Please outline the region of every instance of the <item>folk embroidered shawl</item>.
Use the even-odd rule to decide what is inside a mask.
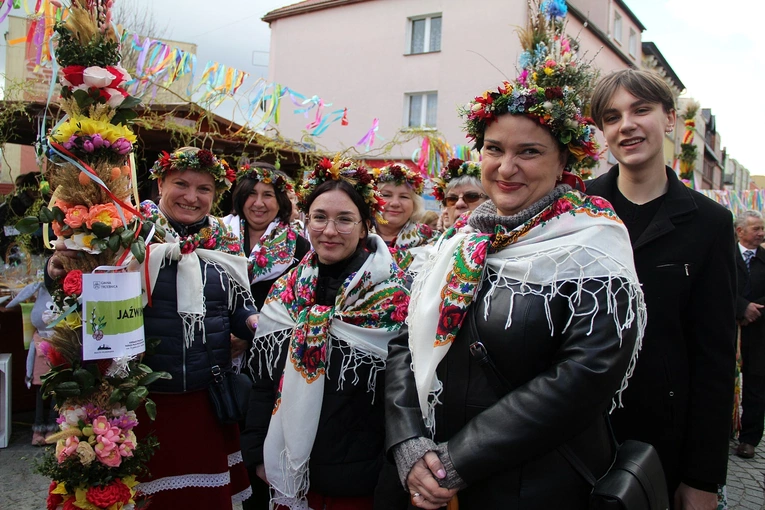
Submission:
[[[258,242],[254,244],[248,258],[248,269],[252,284],[260,281],[271,280],[283,274],[292,263],[295,255],[298,231],[291,226],[283,223],[276,219],[268,226]],[[245,220],[236,215],[229,215],[222,220],[230,228],[233,234],[239,238],[244,246],[244,234],[247,228]]]
[[[348,277],[338,292],[334,307],[315,304],[315,292],[318,275],[318,256],[312,251],[304,258],[303,262],[275,283],[263,307],[253,345],[251,359],[257,358],[259,374],[265,368],[272,377],[283,348],[289,349],[264,446],[265,469],[269,481],[275,490],[273,503],[291,508],[305,508],[309,482],[308,464],[319,423],[326,374],[329,369],[333,340],[345,345],[338,384],[365,384],[373,399],[377,373],[385,367],[388,343],[398,332],[406,316],[409,298],[402,275],[381,238],[372,233],[367,242],[368,248],[373,250],[359,270]],[[370,378],[365,382],[358,380],[357,370],[362,364],[371,366]]]
[[[420,268],[427,257],[426,247],[435,240],[437,233],[434,233],[428,225],[407,222],[402,228],[395,240],[395,243],[389,247],[391,253],[398,266],[404,271],[412,276],[419,272]]]
[[[602,292],[607,292],[607,309],[591,310],[592,321],[597,313],[607,313],[613,316],[619,337],[626,329],[637,326],[638,337],[628,371],[622,383],[620,392],[624,389],[633,370],[641,343],[646,319],[643,297],[634,267],[631,245],[627,231],[607,201],[598,197],[588,197],[577,191],[569,191],[538,214],[510,231],[498,224],[492,233],[478,232],[461,221],[443,235],[436,244],[436,251],[413,283],[409,317],[409,341],[419,402],[426,425],[434,432],[434,409],[442,386],[436,375],[436,368],[447,353],[461,326],[482,282],[491,286],[485,297],[487,314],[492,295],[497,288],[508,289],[512,294],[509,310],[494,310],[490,313],[507,313],[506,329],[511,326],[514,297],[521,295],[536,295],[544,298],[550,333],[555,333],[549,306],[550,300],[563,295],[561,289],[573,283],[580,292],[585,282],[602,282]],[[617,295],[626,291],[630,301],[626,312],[617,309]],[[563,334],[573,318],[574,303],[571,304],[572,315],[563,329]],[[620,395],[613,403],[620,404]]]
[[[215,218],[208,216],[208,227],[204,227],[198,234],[182,237],[174,230],[156,204],[150,201],[143,201],[141,205],[141,211],[165,229],[165,242],[151,244],[147,249],[150,255],[147,259],[148,265],[150,289],[144,288],[144,307],[147,303],[147,297],[154,289],[158,274],[168,261],[178,261],[177,286],[177,310],[184,323],[184,339],[187,346],[192,345],[195,328],[200,328],[204,342],[204,319],[205,315],[204,288],[208,283],[206,277],[208,271],[200,271],[200,264],[216,266],[221,273],[225,273],[229,280],[229,293],[243,296],[251,302],[247,275],[246,260],[241,254],[241,247],[238,240]],[[229,307],[237,301],[229,298]]]

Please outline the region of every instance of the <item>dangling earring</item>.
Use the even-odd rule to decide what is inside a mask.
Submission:
[[[668,134],[672,133],[673,129],[674,131],[674,126],[668,126],[666,130],[667,135]]]
[[[562,174],[561,174],[557,176],[556,180],[557,182],[561,182],[562,180]]]

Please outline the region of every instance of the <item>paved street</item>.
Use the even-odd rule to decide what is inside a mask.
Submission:
[[[49,481],[33,472],[34,459],[41,454],[42,448],[31,446],[30,413],[15,416],[13,434],[8,448],[0,449],[0,510],[45,510],[45,501]],[[765,466],[765,450],[762,446],[758,449],[757,456],[751,460],[740,459],[733,454],[736,442],[731,442],[727,489],[729,510],[765,510],[764,488]]]

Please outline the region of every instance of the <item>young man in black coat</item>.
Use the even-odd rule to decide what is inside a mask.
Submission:
[[[760,246],[765,238],[765,223],[760,212],[751,210],[743,212],[736,220],[736,232],[738,239],[738,248],[736,258],[738,277],[738,293],[736,309],[737,319],[741,327],[741,351],[743,382],[742,405],[743,411],[737,456],[744,458],[754,458],[755,448],[762,438],[765,421],[765,321],[762,317],[765,300],[765,251]]]
[[[664,138],[674,129],[676,118],[673,93],[658,75],[631,69],[613,73],[600,81],[593,92],[592,113],[596,124],[603,130],[611,154],[619,161],[609,172],[587,185],[587,192],[608,199],[629,230],[639,280],[642,284],[649,318],[636,369],[623,396],[623,408],[615,410],[611,417],[618,440],[635,439],[654,444],[662,460],[674,509],[717,509],[716,488],[726,481],[728,446],[733,403],[736,329],[735,318],[736,281],[732,214],[717,203],[686,187],[664,163]]]

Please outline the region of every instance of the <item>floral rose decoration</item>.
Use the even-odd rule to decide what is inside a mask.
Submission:
[[[79,296],[82,291],[82,274],[83,274],[81,270],[73,270],[68,272],[64,279],[63,284],[63,288],[66,295],[75,296]]]

